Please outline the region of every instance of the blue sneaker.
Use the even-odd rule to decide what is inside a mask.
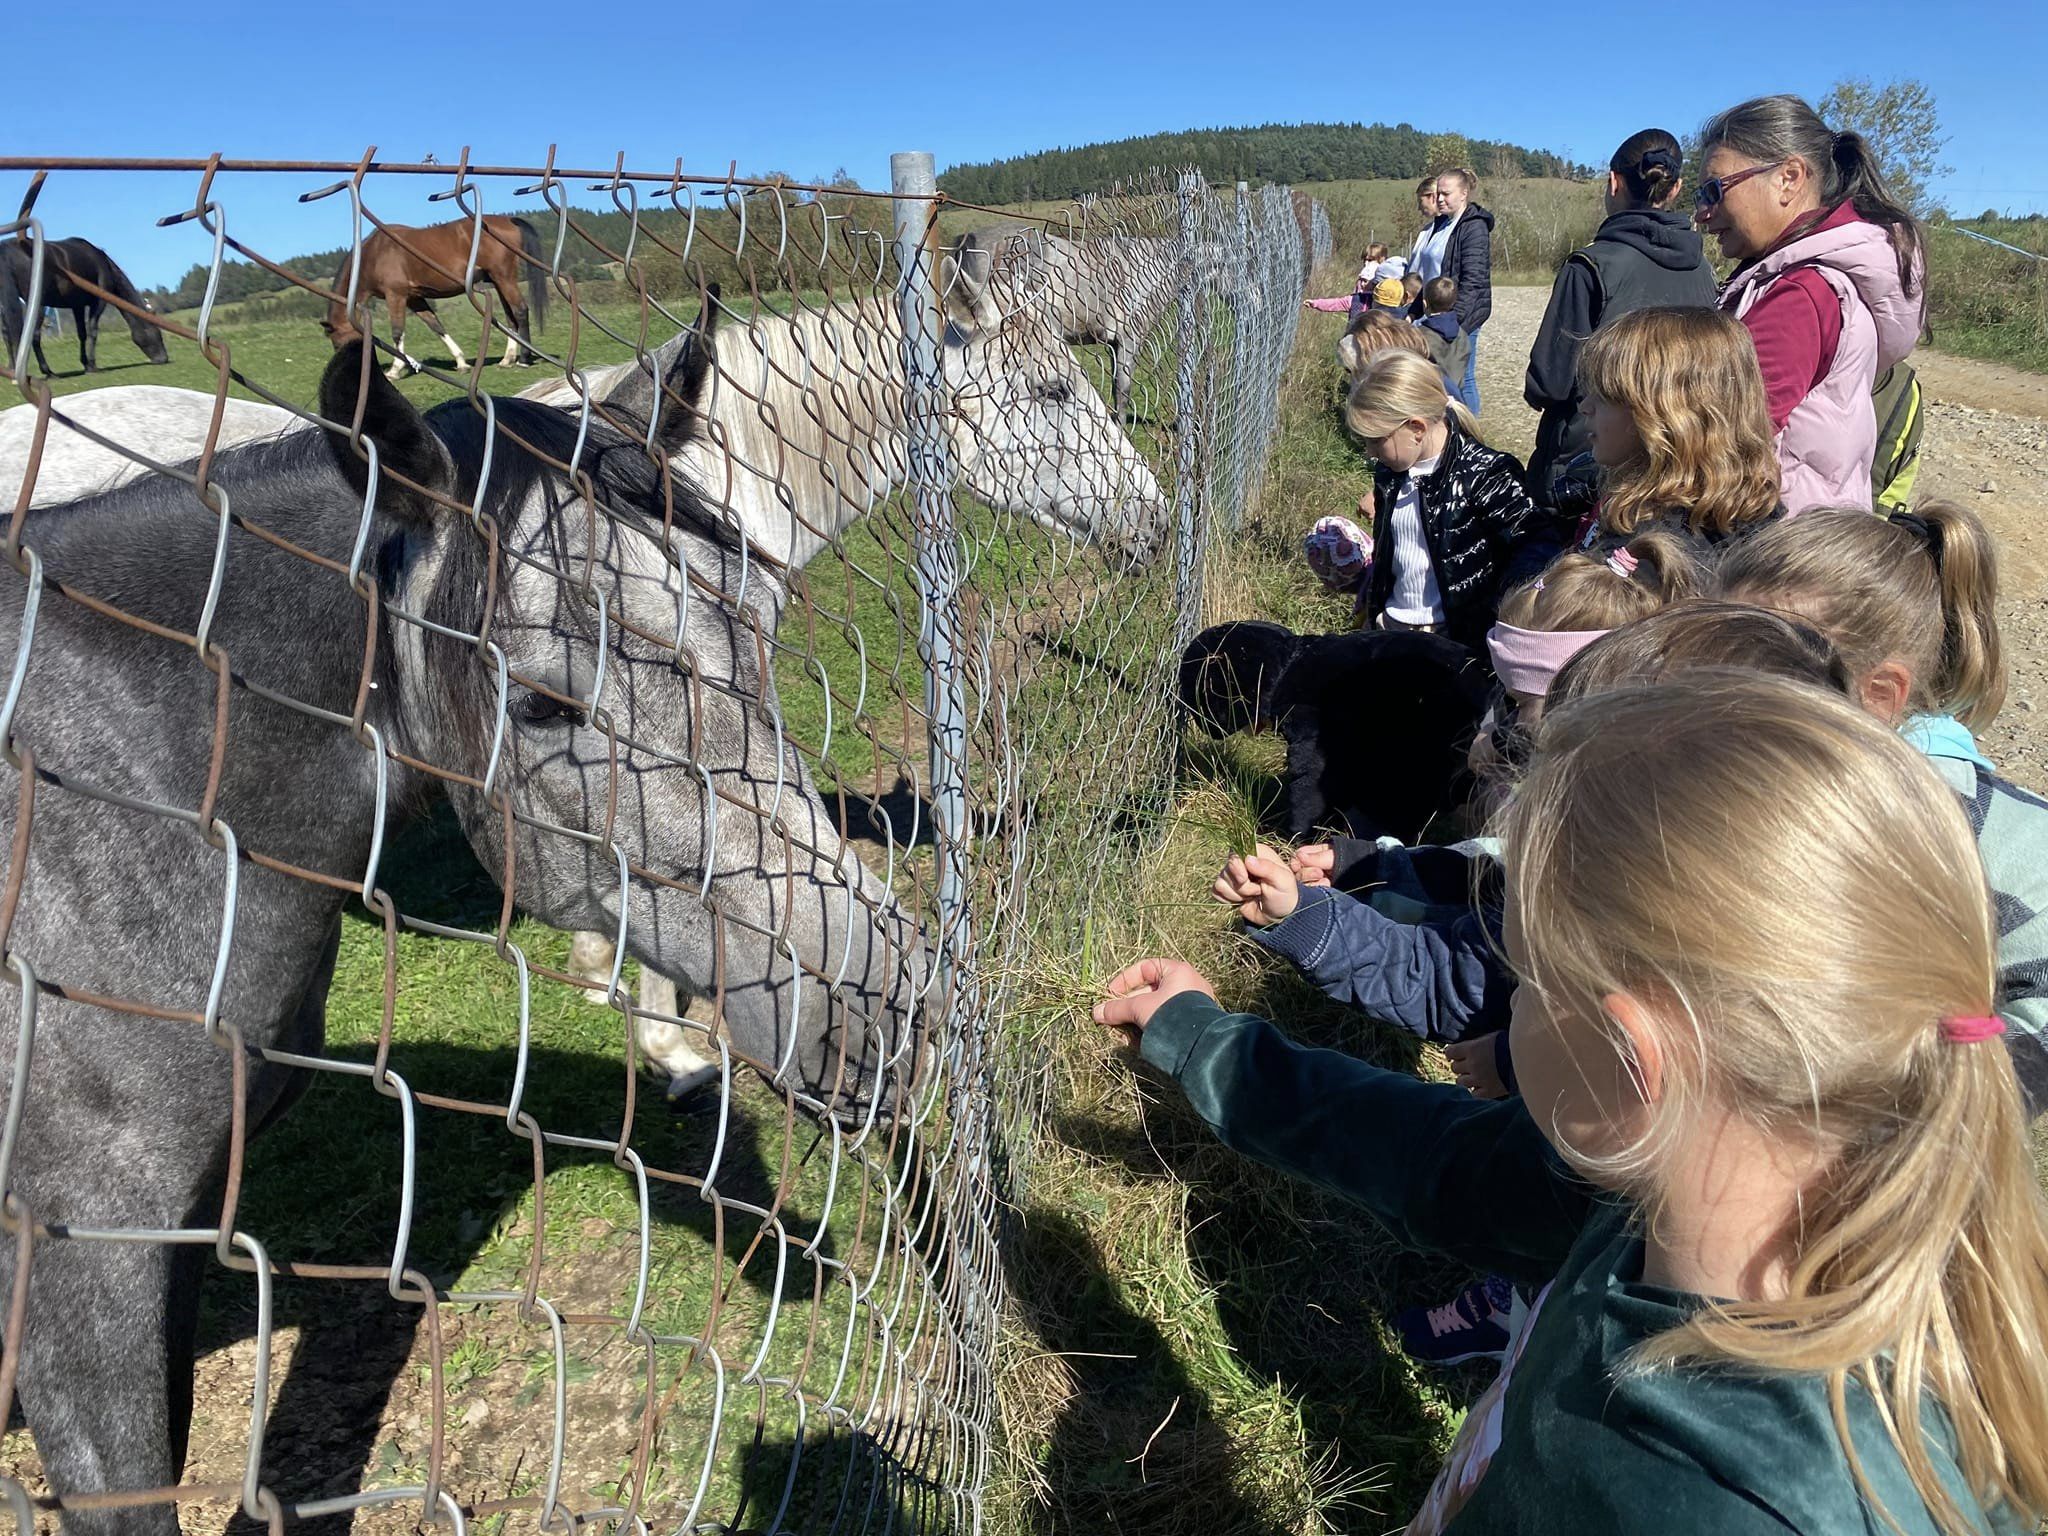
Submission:
[[[1446,1367],[1479,1359],[1503,1360],[1512,1336],[1511,1327],[1517,1307],[1512,1284],[1501,1277],[1490,1276],[1470,1286],[1442,1306],[1403,1309],[1394,1320],[1405,1352],[1418,1363]]]

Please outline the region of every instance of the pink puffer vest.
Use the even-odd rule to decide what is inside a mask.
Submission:
[[[1733,278],[1719,296],[1720,307],[1741,319],[1783,274],[1798,266],[1817,270],[1841,302],[1842,329],[1830,371],[1793,410],[1776,442],[1783,473],[1782,495],[1789,515],[1817,506],[1871,508],[1871,471],[1877,433],[1870,393],[1878,373],[1908,356],[1923,328],[1924,272],[1917,267],[1910,297],[1900,282],[1895,251],[1884,228],[1861,220],[1803,236],[1775,250]]]

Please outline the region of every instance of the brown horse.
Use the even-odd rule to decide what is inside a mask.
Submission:
[[[404,351],[402,340],[408,310],[415,311],[448,348],[459,370],[468,366],[460,348],[438,318],[430,300],[463,294],[474,228],[473,220],[461,219],[425,228],[391,225],[375,230],[362,244],[359,294],[382,294],[387,306],[396,356],[388,372],[395,379],[417,366]],[[536,327],[545,324],[545,265],[538,233],[524,218],[486,214],[476,252],[476,277],[494,286],[510,321],[502,365],[527,364],[532,358],[529,315]],[[344,298],[335,298],[323,326],[337,348],[361,335],[346,311]],[[346,295],[350,261],[345,254],[332,286],[338,295]],[[525,259],[527,302],[522,302],[519,277],[522,255]]]

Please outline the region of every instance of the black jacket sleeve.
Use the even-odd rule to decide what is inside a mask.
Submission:
[[[1460,328],[1469,334],[1484,324],[1491,314],[1491,226],[1482,219],[1461,219],[1452,233],[1444,271],[1458,283],[1457,315]]]
[[[1580,350],[1594,327],[1599,278],[1587,262],[1569,258],[1554,281],[1551,297],[1532,349],[1525,379],[1525,401],[1533,410],[1557,409],[1572,404],[1578,396],[1577,367]]]

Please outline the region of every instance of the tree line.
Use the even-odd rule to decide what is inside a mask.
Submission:
[[[998,204],[1069,198],[1143,177],[1163,167],[1197,165],[1212,182],[1240,180],[1297,184],[1336,180],[1409,178],[1459,162],[1489,177],[1574,177],[1592,174],[1558,154],[1513,144],[1426,133],[1408,124],[1276,124],[1155,134],[949,168],[938,180],[948,194],[970,202]],[[1461,156],[1455,163],[1444,157],[1454,150]]]

